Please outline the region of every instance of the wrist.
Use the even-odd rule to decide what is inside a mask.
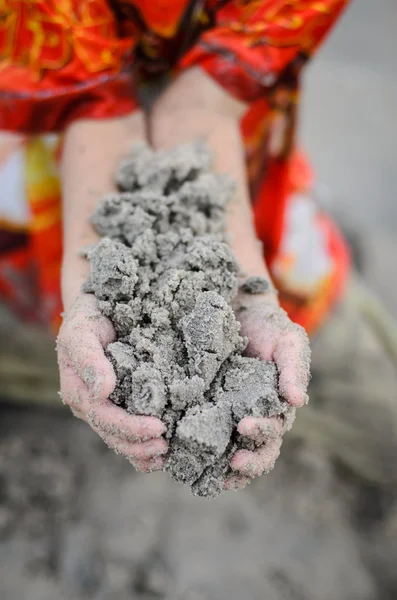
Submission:
[[[229,226],[227,232],[227,240],[232,250],[239,267],[239,276],[242,281],[249,277],[259,276],[271,281],[271,277],[264,258],[263,245],[261,241],[256,237],[253,222],[251,219],[246,223],[242,223],[236,219],[229,218]],[[248,213],[247,218],[252,216]]]
[[[61,293],[63,306],[65,312],[68,312],[76,300],[78,296],[82,294],[82,286],[86,281],[89,274],[89,263],[84,257],[79,255],[79,253],[69,253],[65,252],[62,264],[61,283]]]

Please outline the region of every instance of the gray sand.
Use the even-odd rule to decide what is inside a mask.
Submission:
[[[112,320],[119,339],[107,347],[107,354],[115,369],[119,381],[111,399],[134,415],[152,415],[166,422],[170,449],[165,468],[174,480],[190,485],[194,494],[211,498],[221,494],[232,454],[243,444],[236,431],[237,423],[245,416],[272,416],[287,413],[290,421],[292,411],[279,396],[276,366],[271,362],[242,356],[247,342],[240,334],[240,326],[230,305],[238,289],[238,266],[225,237],[225,206],[235,190],[229,178],[211,173],[211,157],[205,146],[199,142],[167,152],[154,152],[144,145],[136,145],[121,167],[116,179],[121,192],[106,197],[91,219],[102,239],[88,254],[92,273],[84,289],[96,296],[101,311]],[[267,291],[268,283],[261,278],[252,278],[244,284],[243,292],[255,294]]]

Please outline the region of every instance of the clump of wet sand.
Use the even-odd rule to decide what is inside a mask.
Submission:
[[[225,238],[225,208],[235,189],[230,178],[212,172],[210,154],[204,144],[198,142],[169,151],[154,152],[145,144],[135,145],[121,166],[117,176],[119,192],[106,197],[92,217],[93,226],[103,238],[88,254],[91,270],[85,291],[96,295],[100,311],[113,322],[118,339],[107,347],[106,353],[117,374],[117,386],[110,399],[133,415],[150,415],[160,418],[167,426],[166,436],[170,444],[165,469],[174,480],[189,485],[195,495],[213,498],[221,493],[226,476],[230,472],[229,461],[237,448],[246,447],[237,432],[237,424],[245,416],[273,416],[288,413],[289,422],[293,411],[279,395],[277,371],[274,362],[243,356],[247,341],[240,335],[240,326],[230,305],[237,292],[239,267]],[[244,293],[263,293],[268,283],[260,278],[253,278],[244,283]]]

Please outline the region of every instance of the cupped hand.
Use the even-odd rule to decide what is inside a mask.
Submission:
[[[89,294],[82,294],[77,299],[65,318],[57,340],[57,348],[60,373],[61,397],[64,403],[69,406],[75,416],[86,421],[110,448],[123,455],[139,470],[147,472],[162,469],[164,460],[163,456],[167,451],[167,442],[161,437],[166,428],[161,421],[153,417],[128,415],[125,410],[113,404],[109,397],[116,385],[116,378],[112,365],[105,356],[104,349],[107,345],[115,340],[115,332],[110,321],[102,315],[97,307],[95,297]]]
[[[236,315],[241,325],[241,333],[248,338],[247,355],[275,362],[278,370],[280,395],[286,402],[286,410],[284,415],[270,418],[262,418],[246,417],[240,421],[238,428],[239,434],[256,443],[257,447],[254,451],[241,449],[236,452],[231,461],[231,468],[234,472],[225,483],[226,489],[238,489],[244,487],[251,479],[271,470],[279,454],[283,435],[290,428],[294,408],[302,407],[308,400],[307,389],[310,376],[310,350],[308,337],[304,329],[290,320],[286,312],[279,306],[276,294],[271,291],[256,294],[246,293],[240,289],[234,305]]]

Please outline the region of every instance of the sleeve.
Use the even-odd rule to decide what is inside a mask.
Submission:
[[[119,24],[107,0],[36,0],[32,2],[21,2],[13,0],[3,0],[0,4],[0,130],[39,133],[61,130],[72,121],[78,118],[110,118],[130,113],[137,107],[129,60],[136,41],[133,31],[123,38],[120,32]]]
[[[198,43],[182,58],[181,67],[186,68],[196,65],[200,65],[225,88],[238,99],[247,102],[251,102],[263,96],[263,90],[276,84],[281,75],[297,58],[300,65],[314,53],[347,4],[349,0],[326,0],[322,1],[298,0],[291,2],[284,0],[253,0],[246,2],[234,1],[225,4],[223,8],[205,17],[213,24],[200,37]]]

